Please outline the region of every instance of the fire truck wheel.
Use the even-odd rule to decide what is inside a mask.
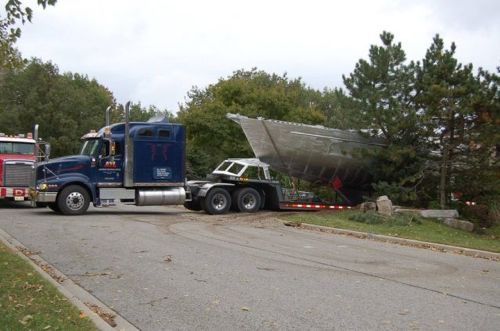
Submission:
[[[69,215],[79,215],[84,213],[88,209],[90,201],[89,195],[86,189],[78,185],[70,185],[62,190],[57,199],[57,204],[62,214]]]
[[[237,210],[241,212],[251,213],[256,212],[260,209],[261,205],[261,198],[259,193],[254,188],[249,187],[239,189],[235,194],[236,204]]]
[[[58,203],[49,203],[48,206],[50,209],[57,213],[60,213],[60,210],[57,204]]]
[[[210,189],[203,201],[203,208],[207,213],[212,215],[217,214],[222,214],[226,213],[229,209],[231,205],[231,198],[229,193],[224,189],[218,187]]]

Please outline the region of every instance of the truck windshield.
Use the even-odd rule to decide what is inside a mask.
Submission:
[[[33,155],[34,153],[34,144],[30,143],[7,142],[0,142],[0,154],[24,154]]]
[[[80,155],[85,155],[97,157],[99,150],[99,144],[100,140],[98,139],[89,139],[84,141],[80,152]]]

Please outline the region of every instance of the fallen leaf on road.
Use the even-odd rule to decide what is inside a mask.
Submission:
[[[86,273],[82,275],[85,276],[91,277],[96,276],[107,276],[111,274],[108,272],[97,272],[93,273],[89,272],[86,272]]]
[[[164,261],[168,263],[171,262],[172,262],[172,257],[171,255],[167,255],[166,257],[165,255]]]
[[[404,311],[397,313],[400,315],[407,315],[409,312],[409,310],[407,309],[402,310]]]
[[[106,312],[105,310],[98,306],[94,304],[88,303],[84,303],[87,307],[91,309],[93,312],[97,314],[106,322],[112,327],[116,327],[116,323],[114,319],[115,319],[116,315],[110,312]]]
[[[247,307],[241,307],[241,310],[244,311],[248,311],[251,310]]]

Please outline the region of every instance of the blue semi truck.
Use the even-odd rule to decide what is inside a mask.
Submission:
[[[77,215],[85,213],[91,202],[94,206],[103,207],[122,203],[140,206],[167,205],[182,205],[191,210],[203,210],[210,214],[223,214],[231,209],[240,212],[255,212],[261,209],[337,209],[343,206],[322,204],[310,193],[282,188],[279,182],[271,178],[268,165],[256,159],[228,159],[221,163],[206,180],[188,182],[185,178],[185,127],[180,124],[169,123],[163,119],[153,119],[147,122],[129,122],[129,102],[125,109],[125,119],[123,123],[109,124],[110,108],[106,109],[106,125],[97,132],[92,131],[82,137],[82,146],[79,155],[68,156],[37,163],[34,167],[33,185],[30,189],[30,196],[34,206],[46,206],[58,213],[69,215]]]

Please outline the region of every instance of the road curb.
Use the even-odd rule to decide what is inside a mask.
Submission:
[[[21,243],[5,231],[0,228],[0,239],[5,245],[11,249],[19,256],[26,261],[44,278],[57,288],[59,292],[63,295],[74,305],[91,319],[98,329],[105,331],[140,331],[137,328],[98,299],[94,296],[78,285],[60,271],[46,261],[37,254],[30,251]],[[104,320],[106,316],[113,316],[112,320],[116,325],[112,326]],[[92,311],[91,307],[99,312]]]
[[[467,248],[435,243],[421,241],[376,234],[329,227],[305,223],[301,223],[297,227],[302,229],[350,236],[362,239],[367,239],[413,247],[430,249],[448,253],[453,253],[478,258],[488,259],[494,261],[500,261],[500,253],[496,253],[485,251]],[[286,224],[291,222],[283,221]]]

